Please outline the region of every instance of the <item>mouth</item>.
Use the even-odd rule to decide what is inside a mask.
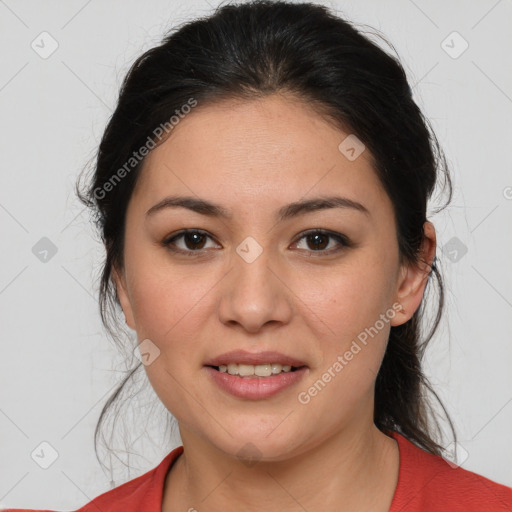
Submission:
[[[293,368],[299,368],[307,365],[305,362],[291,356],[274,351],[269,351],[251,352],[244,350],[234,350],[215,357],[206,361],[203,365],[207,366],[214,367],[220,371],[224,371],[224,365],[229,373],[229,369],[234,370],[238,367],[242,367],[242,373],[245,367],[260,367],[260,371],[265,371],[262,367],[266,367],[270,366],[271,371],[274,364],[275,370],[278,374],[284,366],[285,371],[289,371]]]
[[[296,386],[309,374],[309,367],[303,362],[293,357],[272,351],[266,351],[255,353],[239,350],[223,354],[205,362],[204,367],[213,384],[223,391],[235,397],[250,400],[258,400],[267,399]]]
[[[277,375],[294,372],[306,367],[306,365],[295,366],[277,363],[267,363],[255,365],[238,363],[227,363],[229,364],[213,365],[205,365],[221,373],[227,374],[244,378],[266,378]]]
[[[253,365],[241,365],[231,364],[229,365],[207,365],[204,367],[212,382],[217,388],[239,399],[252,400],[259,400],[268,399],[286,390],[295,388],[309,374],[307,366],[293,367],[284,372],[282,367],[280,372],[266,376],[256,375],[255,373],[248,375],[233,374],[229,373],[227,368],[232,365],[236,367],[244,373],[255,371],[257,367],[265,367],[264,371],[268,374],[268,367],[272,367],[272,364]],[[280,365],[275,364],[273,370],[277,372]],[[221,371],[221,366],[227,366],[226,371]],[[231,368],[231,372],[237,369]]]

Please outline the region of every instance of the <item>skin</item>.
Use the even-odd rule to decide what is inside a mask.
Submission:
[[[398,481],[399,455],[396,441],[379,431],[373,423],[374,386],[391,327],[408,321],[420,304],[437,244],[433,224],[426,222],[421,264],[400,264],[393,208],[372,167],[368,149],[351,162],[337,148],[347,134],[329,123],[308,105],[295,98],[277,94],[260,99],[199,105],[179,123],[168,139],[149,154],[127,210],[124,266],[113,274],[128,326],[137,331],[139,341],[150,339],[161,353],[145,370],[156,393],[178,422],[185,452],[167,473],[162,510],[221,511],[242,503],[245,511],[331,510],[348,511],[388,511]],[[276,350],[303,360],[309,368],[301,382],[264,401],[235,398],[213,384],[203,366],[208,359],[234,349]],[[373,325],[396,302],[403,307],[307,405],[296,398],[322,376],[349,347],[358,334]],[[334,194],[358,201],[369,210],[369,216],[349,208],[324,209],[277,222],[274,213],[283,206],[299,200]],[[214,218],[183,208],[169,208],[146,217],[147,210],[170,194],[192,196],[218,203],[232,213],[231,219]],[[195,254],[191,257],[174,253],[162,242],[184,228],[205,230],[211,238],[174,240],[175,246]],[[343,248],[333,237],[322,239],[321,251],[301,232],[321,228],[346,235],[355,245]],[[264,251],[254,262],[248,264],[235,250],[248,235],[254,238]],[[251,466],[236,455],[249,441],[258,448],[259,460]]]

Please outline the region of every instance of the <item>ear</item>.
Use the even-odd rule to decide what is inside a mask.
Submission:
[[[135,330],[135,324],[130,300],[127,292],[126,281],[125,276],[123,271],[117,271],[119,270],[113,266],[112,274],[112,278],[115,284],[116,289],[119,300],[125,316],[125,320],[128,326],[133,330]]]
[[[424,238],[420,252],[419,261],[415,263],[406,263],[402,266],[396,292],[395,299],[402,307],[402,313],[398,313],[389,323],[393,326],[398,326],[408,321],[413,315],[421,303],[436,251],[436,236],[435,229],[432,223],[428,221],[424,223]]]

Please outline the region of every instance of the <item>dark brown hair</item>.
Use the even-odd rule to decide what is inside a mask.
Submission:
[[[353,133],[366,145],[375,161],[375,171],[394,206],[401,260],[418,264],[428,202],[438,181],[443,178],[443,189],[448,191],[447,205],[452,197],[452,187],[445,157],[430,125],[415,102],[403,68],[398,58],[387,53],[347,21],[320,5],[279,1],[254,1],[243,4],[219,6],[212,15],[189,22],[168,34],[159,45],[147,51],[134,62],[122,84],[116,108],[107,125],[97,153],[94,175],[83,192],[77,182],[77,192],[81,200],[92,209],[106,252],[100,287],[100,314],[107,330],[116,340],[116,331],[120,328],[119,303],[112,277],[112,268],[123,268],[123,246],[126,208],[138,178],[143,160],[126,165],[136,151],[149,142],[162,143],[157,130],[193,98],[199,106],[226,98],[249,99],[286,91],[317,107],[322,115]],[[437,281],[438,288],[437,311],[426,334],[422,334],[419,321],[425,317],[425,299],[409,321],[391,329],[387,349],[376,380],[374,422],[379,429],[397,431],[417,445],[434,454],[443,454],[437,439],[441,431],[436,414],[427,395],[434,397],[442,407],[455,439],[455,432],[448,414],[422,371],[421,363],[425,349],[440,322],[444,300],[443,282],[435,258],[428,278],[426,293]],[[139,363],[130,370],[103,408],[95,432],[95,448],[104,418],[125,385],[143,364]]]

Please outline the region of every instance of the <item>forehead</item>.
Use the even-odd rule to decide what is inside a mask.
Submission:
[[[136,196],[147,204],[158,202],[166,193],[196,195],[235,208],[235,203],[249,207],[252,203],[260,209],[298,200],[308,195],[331,194],[335,192],[377,205],[388,200],[373,168],[373,158],[367,148],[355,159],[349,159],[338,147],[351,134],[338,128],[324,117],[311,105],[292,97],[277,94],[263,98],[247,100],[227,100],[202,106],[200,103],[175,126],[170,137],[147,156],[137,185]]]

